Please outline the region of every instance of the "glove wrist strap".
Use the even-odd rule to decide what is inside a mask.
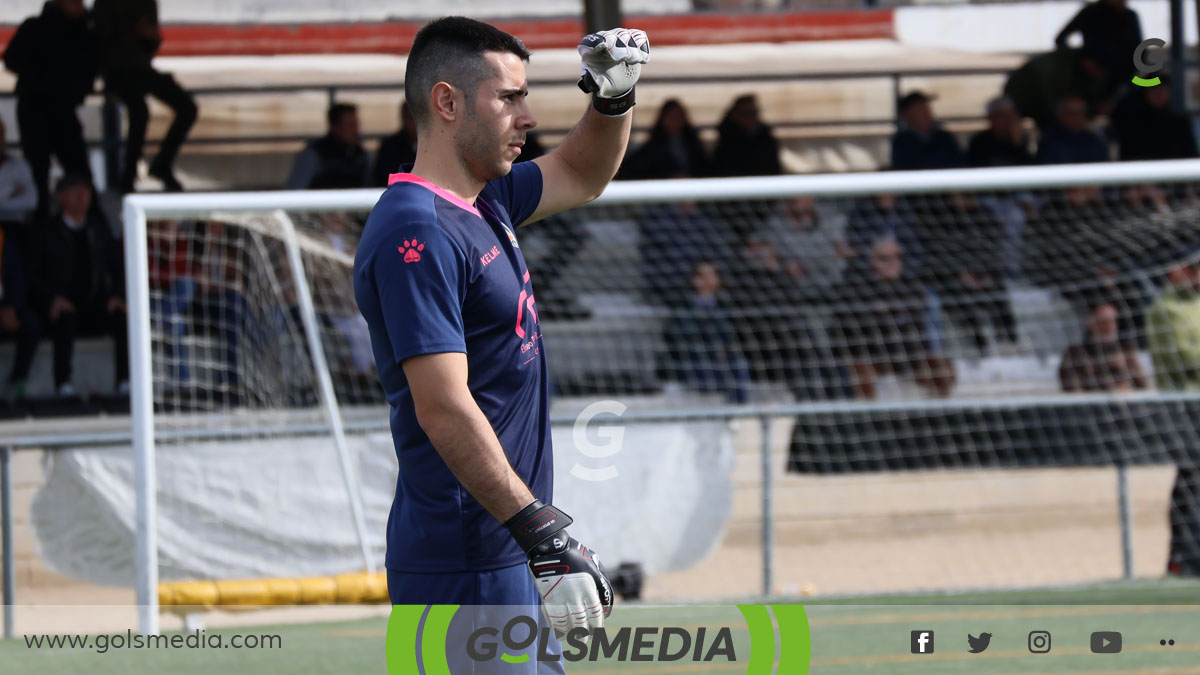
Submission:
[[[593,94],[592,101],[594,108],[602,114],[609,116],[620,116],[624,114],[636,104],[635,97],[635,92],[636,86],[620,97],[612,98],[603,98]]]
[[[545,505],[539,500],[535,500],[504,523],[516,541],[527,554],[534,550],[538,545],[564,529],[574,521],[571,517],[552,505]]]

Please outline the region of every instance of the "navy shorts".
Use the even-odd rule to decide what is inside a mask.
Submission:
[[[487,673],[499,673],[517,675],[557,675],[565,673],[562,660],[545,661],[537,659],[538,641],[524,651],[512,654],[527,654],[531,657],[523,664],[506,663],[497,659],[480,662],[470,658],[465,647],[470,635],[482,626],[500,629],[516,616],[522,615],[537,619],[540,628],[546,626],[540,607],[541,599],[527,565],[520,564],[510,567],[478,572],[438,573],[421,573],[387,570],[388,589],[392,604],[418,605],[453,604],[462,606],[451,623],[447,638],[447,662],[453,675],[481,675]],[[562,655],[561,645],[550,629],[544,653]]]

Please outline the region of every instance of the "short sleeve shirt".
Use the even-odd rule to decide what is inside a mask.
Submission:
[[[529,161],[515,165],[508,176],[489,182],[472,205],[413,174],[395,174],[367,220],[355,259],[354,284],[357,304],[369,327],[377,367],[390,409],[391,429],[399,465],[399,477],[387,528],[386,568],[399,571],[428,572],[482,571],[523,563],[527,558],[507,531],[459,484],[417,421],[411,392],[401,363],[418,355],[465,352],[469,368],[468,387],[492,426],[512,466],[538,499],[548,503],[552,498],[552,463],[545,354],[528,270],[515,235],[515,226],[531,216],[542,196],[542,173]]]

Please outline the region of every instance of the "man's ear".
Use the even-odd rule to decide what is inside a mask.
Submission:
[[[451,85],[445,82],[437,82],[431,92],[431,105],[434,115],[448,122],[453,122],[462,114],[463,98],[460,92]]]

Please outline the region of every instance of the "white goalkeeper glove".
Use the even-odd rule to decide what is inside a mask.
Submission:
[[[640,75],[642,64],[649,61],[649,39],[644,31],[634,29],[619,28],[590,34],[583,38],[578,48],[582,61],[582,73],[579,85],[584,92],[593,94],[593,105],[602,113],[613,116],[621,115],[634,105],[634,87]]]
[[[613,606],[614,597],[611,585],[603,571],[598,556],[566,533],[565,528],[573,522],[572,518],[554,507],[535,500],[507,521],[505,525],[529,557],[529,566],[540,595],[547,620],[561,639],[573,628],[592,629],[602,627]]]

